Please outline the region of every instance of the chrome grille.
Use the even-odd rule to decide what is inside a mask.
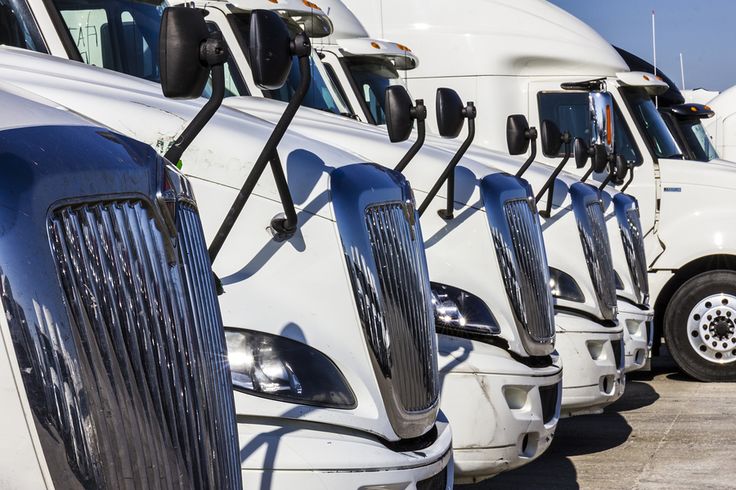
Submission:
[[[181,208],[177,211],[178,240],[172,240],[162,232],[165,228],[147,203],[138,199],[63,207],[51,215],[48,232],[69,314],[83,378],[84,404],[66,403],[60,408],[61,432],[76,445],[66,450],[82,480],[95,488],[241,488],[233,401],[223,331],[206,250],[196,210]]]
[[[589,271],[597,298],[603,312],[607,319],[615,320],[617,303],[615,280],[610,244],[605,221],[603,206],[599,198],[585,203],[585,211],[589,227],[589,233],[581,229],[581,239]]]
[[[430,293],[422,240],[410,220],[414,219],[414,209],[407,210],[405,203],[385,203],[368,207],[365,212],[365,222],[376,267],[376,278],[372,277],[362,257],[354,255],[352,263],[361,264],[352,271],[360,314],[372,350],[384,375],[391,380],[406,412],[423,412],[435,405],[438,397],[438,378],[433,314],[431,308]]]
[[[635,286],[639,291],[640,296],[645,304],[648,300],[649,292],[648,275],[646,257],[643,240],[643,233],[638,209],[632,208],[625,211],[624,222],[620,224],[622,239],[629,270]]]
[[[516,199],[505,202],[503,207],[509,231],[509,239],[504,239],[504,235],[497,227],[493,227],[493,236],[507,293],[517,318],[532,338],[538,342],[546,342],[554,338],[555,332],[553,303],[549,285],[549,271],[539,218],[528,199]]]

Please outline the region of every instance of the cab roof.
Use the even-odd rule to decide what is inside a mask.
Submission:
[[[333,33],[333,24],[326,12],[322,9],[318,3],[307,0],[221,0],[238,10],[249,11],[260,9],[274,11],[285,17],[289,18],[304,28],[304,29],[310,37],[317,38],[328,36]]]
[[[412,47],[423,63],[415,76],[470,76],[474,75],[543,76],[613,76],[629,68],[613,47],[592,28],[564,10],[544,0],[464,0],[460,3],[450,2],[428,2],[421,0],[382,1],[380,5],[382,16],[376,16],[377,0],[344,0],[345,4],[360,18],[371,35],[401,39]]]

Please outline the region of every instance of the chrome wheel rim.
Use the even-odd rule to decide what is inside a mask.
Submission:
[[[698,355],[710,362],[720,364],[736,362],[736,296],[721,293],[708,296],[698,303],[691,311],[687,322],[688,338],[692,347]]]

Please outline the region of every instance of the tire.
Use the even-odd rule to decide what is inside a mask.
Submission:
[[[729,382],[736,381],[736,272],[727,270],[717,270],[703,273],[688,280],[674,294],[665,311],[664,324],[664,334],[667,347],[680,369],[698,380],[708,382]]]

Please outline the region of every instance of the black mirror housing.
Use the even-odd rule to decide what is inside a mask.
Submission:
[[[204,10],[182,7],[169,7],[164,10],[162,18],[159,39],[159,53],[162,91],[166,97],[178,99],[191,99],[201,96],[208,79],[210,67],[198,61],[201,59],[200,46],[210,37],[204,17]]]
[[[563,143],[562,139],[562,135],[558,126],[552,120],[544,120],[541,124],[541,144],[544,155],[550,157],[557,157],[561,148]]]
[[[616,155],[614,163],[614,181],[615,185],[622,185],[627,174],[628,174],[629,168],[628,162],[626,160],[622,155]]]
[[[458,137],[464,125],[465,119],[464,109],[465,105],[459,95],[454,90],[447,88],[438,88],[436,96],[436,108],[438,129],[441,136],[447,138],[454,138]]]
[[[524,115],[517,114],[515,115],[510,115],[507,119],[506,135],[507,137],[507,144],[510,155],[520,155],[524,154],[528,151],[530,142],[528,135],[530,128],[527,120]]]
[[[274,90],[283,86],[286,81],[292,66],[292,43],[288,29],[282,18],[276,12],[257,9],[252,11],[250,21],[250,31],[248,47],[249,59],[254,81],[258,87],[267,90]]]
[[[385,92],[385,114],[388,134],[391,142],[396,143],[406,141],[411,135],[414,124],[414,119],[412,115],[413,102],[406,89],[400,85],[394,85],[387,88]]]
[[[595,173],[601,173],[606,171],[609,161],[608,152],[606,146],[602,144],[597,144],[593,146],[592,157],[592,163],[591,161],[592,168]]]
[[[590,156],[590,152],[588,146],[582,138],[575,138],[574,143],[574,154],[576,166],[579,170],[580,169],[584,168],[587,163]]]

